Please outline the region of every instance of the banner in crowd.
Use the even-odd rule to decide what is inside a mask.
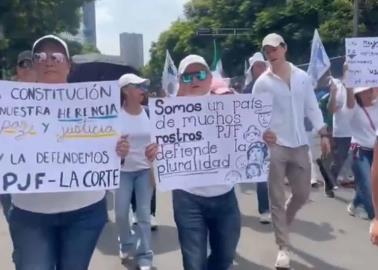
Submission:
[[[175,189],[227,184],[234,184],[242,182],[261,182],[267,180],[269,161],[269,154],[267,145],[262,140],[263,132],[269,127],[272,109],[271,98],[265,95],[255,99],[252,95],[225,95],[223,96],[182,97],[151,99],[149,103],[152,130],[152,140],[159,145],[159,151],[154,166],[154,171],[158,189],[163,191]]]
[[[348,67],[347,72],[346,80],[345,82],[347,87],[369,86],[374,87],[378,87],[378,37],[364,37],[360,38],[346,38],[345,42],[346,46],[346,62]]]
[[[113,189],[119,185],[119,175],[120,159],[115,152],[116,143],[120,136],[118,118],[120,103],[119,87],[116,82],[61,84],[43,84],[0,81],[0,151],[1,177],[0,193],[30,193],[75,191]]]

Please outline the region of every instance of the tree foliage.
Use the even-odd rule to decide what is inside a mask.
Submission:
[[[164,62],[166,48],[170,51],[173,59],[177,64],[186,54],[195,53],[203,55],[210,64],[212,60],[213,50],[213,37],[207,37],[197,36],[197,31],[202,28],[249,28],[248,35],[217,37],[217,42],[221,50],[223,66],[227,75],[232,76],[243,74],[244,62],[250,55],[259,50],[262,38],[270,32],[276,32],[282,34],[288,44],[289,52],[289,59],[295,63],[305,63],[309,61],[312,37],[315,28],[319,29],[320,34],[329,56],[343,55],[344,51],[344,38],[352,36],[353,26],[353,0],[292,0],[288,2],[283,0],[190,0],[184,7],[185,18],[175,21],[169,29],[161,34],[158,41],[151,48],[151,59],[145,70],[145,74],[150,77],[155,83],[159,82]],[[378,32],[378,0],[360,0],[360,17],[359,32],[361,36],[376,36]]]
[[[77,34],[80,24],[81,17],[80,14],[80,8],[87,0],[0,0],[0,25],[2,25],[4,32],[4,38],[0,40],[0,55],[7,58],[9,63],[12,63],[18,52],[26,49],[30,49],[33,41],[37,38],[46,34],[67,32],[73,34]],[[74,48],[80,45],[74,44]]]

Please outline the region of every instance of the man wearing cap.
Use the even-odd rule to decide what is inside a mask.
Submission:
[[[245,75],[246,76],[245,87],[243,91],[243,93],[252,93],[253,86],[255,82],[259,77],[261,74],[265,72],[268,66],[261,52],[255,52],[252,57],[249,58],[249,67]]]
[[[105,191],[90,191],[85,192],[38,193],[34,194],[12,194],[12,200],[13,206],[10,211],[9,218],[9,223],[12,231],[15,248],[15,260],[16,270],[28,270],[32,269],[45,270],[57,269],[64,270],[87,270],[90,260],[101,232],[107,220],[107,213],[105,197]],[[33,62],[33,67],[36,73],[36,81],[43,83],[65,84],[70,68],[69,52],[65,41],[53,35],[48,35],[36,40],[32,48]],[[116,153],[123,158],[128,154],[128,143],[126,138],[120,138],[115,146]]]
[[[315,95],[310,77],[303,71],[286,61],[287,46],[284,40],[280,35],[273,33],[268,35],[263,39],[262,48],[265,55],[271,66],[256,82],[253,89],[253,95],[257,96],[261,94],[268,93],[272,96],[273,106],[270,128],[263,137],[270,147],[271,159],[268,181],[272,220],[276,239],[279,249],[275,265],[277,269],[290,269],[289,238],[289,226],[292,222],[298,210],[306,203],[310,192],[311,166],[308,153],[308,142],[303,119],[307,116],[321,136],[321,146],[323,154],[328,154],[330,150],[328,135]],[[284,177],[287,177],[292,191],[290,198],[286,202]]]
[[[240,213],[237,200],[234,191],[233,184],[229,184],[197,188],[175,189],[172,194],[173,200],[174,216],[178,231],[180,244],[183,258],[183,265],[185,270],[228,270],[232,264],[235,254],[237,244],[239,240],[241,224],[240,219]],[[200,96],[209,95],[212,77],[209,67],[205,60],[201,56],[195,55],[189,55],[183,59],[180,63],[178,71],[179,81],[178,96]],[[207,257],[207,248],[208,238],[210,244],[211,254]],[[208,180],[204,177],[203,181]]]

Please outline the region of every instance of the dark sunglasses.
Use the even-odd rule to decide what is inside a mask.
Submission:
[[[59,64],[59,63],[63,63],[66,59],[66,56],[62,53],[58,52],[50,53],[42,52],[38,52],[40,53],[34,53],[33,57],[33,61],[37,63],[44,63],[49,59],[53,62]]]
[[[18,67],[24,69],[30,69],[32,67],[32,63],[31,60],[23,60],[18,63]]]
[[[131,86],[142,90],[146,92],[148,91],[148,85],[144,84],[129,84],[126,86]]]
[[[187,73],[183,73],[180,77],[181,81],[185,84],[191,84],[195,78],[200,81],[202,81],[206,80],[208,76],[208,72],[205,70],[201,70],[197,72]]]

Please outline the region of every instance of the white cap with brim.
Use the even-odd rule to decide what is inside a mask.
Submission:
[[[188,56],[181,60],[178,70],[178,75],[182,75],[185,72],[189,65],[194,64],[200,64],[204,66],[209,72],[210,70],[210,69],[205,59],[202,57],[198,55],[188,55]]]
[[[262,42],[262,48],[264,48],[266,46],[278,47],[281,44],[285,44],[283,37],[275,33],[271,33],[271,34],[266,35]]]
[[[373,87],[357,87],[353,89],[353,93],[356,94],[366,91],[372,88]]]
[[[34,42],[32,49],[32,55],[34,55],[35,51],[40,45],[49,40],[56,43],[61,45],[64,48],[67,58],[70,58],[70,56],[67,44],[66,43],[64,40],[54,35],[45,35]]]
[[[249,58],[249,65],[248,72],[250,72],[253,66],[256,62],[262,62],[266,63],[266,62],[262,54],[263,53],[257,52],[253,55],[253,56]]]
[[[145,78],[140,77],[132,73],[128,73],[121,76],[118,81],[119,87],[121,88],[130,84],[140,85],[141,84],[145,84],[149,85],[150,84],[150,80]]]

